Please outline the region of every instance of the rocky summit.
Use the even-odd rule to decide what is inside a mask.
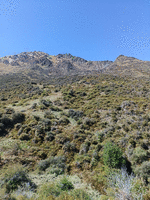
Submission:
[[[73,56],[70,54],[59,54],[55,56],[52,56],[42,52],[24,52],[17,55],[10,56],[6,56],[0,59],[0,63],[1,69],[0,73],[1,75],[6,74],[17,72],[21,72],[25,74],[29,74],[30,76],[30,73],[35,75],[39,72],[43,75],[46,76],[51,76],[49,75],[58,76],[71,75],[80,74],[78,75],[84,74],[82,75],[87,74],[93,72],[101,72],[103,68],[104,68],[111,64],[113,62],[111,61],[88,61],[84,59],[79,57]]]

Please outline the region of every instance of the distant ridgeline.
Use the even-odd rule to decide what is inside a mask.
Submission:
[[[58,76],[82,75],[99,73],[103,73],[116,75],[120,75],[122,76],[127,75],[135,77],[140,77],[142,76],[149,77],[150,73],[150,61],[145,61],[139,60],[133,57],[129,57],[122,55],[118,56],[114,62],[106,60],[107,61],[88,61],[82,58],[74,56],[70,54],[59,54],[55,56],[54,55],[50,55],[46,53],[38,51],[32,52],[23,52],[19,54],[15,55],[7,56],[0,58],[0,75],[16,73],[21,73],[35,79],[41,77],[45,78]]]

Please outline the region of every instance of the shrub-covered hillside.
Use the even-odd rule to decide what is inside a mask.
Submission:
[[[13,79],[13,83],[6,78],[5,86],[1,87],[0,96],[0,199],[10,199],[17,200],[36,199],[40,200],[47,199],[62,200],[60,199],[72,200],[76,199],[87,200],[99,199],[103,200],[124,199],[142,199],[146,200],[150,199],[150,91],[150,80],[146,78],[123,77],[103,74],[98,74],[94,75],[68,77],[46,81],[35,81],[24,80],[21,85],[17,80]]]

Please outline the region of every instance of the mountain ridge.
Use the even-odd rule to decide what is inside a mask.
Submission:
[[[57,76],[61,76],[83,75],[99,73],[104,73],[122,76],[130,75],[134,77],[138,77],[142,76],[149,77],[150,75],[150,61],[143,61],[133,57],[123,56],[125,55],[120,55],[116,58],[114,62],[109,60],[99,61],[88,61],[80,57],[77,57],[70,54],[59,54],[55,56],[39,51],[32,52],[23,52],[19,54],[7,56],[0,58],[0,75],[19,73],[21,73],[32,78],[32,76],[39,78],[39,74],[44,77]]]

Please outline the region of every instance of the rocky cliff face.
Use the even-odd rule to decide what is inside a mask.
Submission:
[[[83,75],[99,73],[106,73],[116,75],[130,75],[134,77],[138,77],[142,76],[149,77],[150,75],[150,61],[145,61],[139,60],[133,57],[129,57],[122,55],[118,56],[114,62],[110,61],[88,61],[82,58],[74,56],[70,54],[59,54],[55,56],[43,52],[37,51],[39,52],[24,52],[17,55],[7,56],[0,58],[0,75],[13,74],[21,73],[29,78],[33,78],[35,79],[41,77],[45,78],[77,75]]]
[[[41,73],[45,76],[50,76],[48,75],[54,76],[58,76],[75,75],[80,74],[78,75],[83,75],[95,72],[101,72],[101,70],[109,65],[113,61],[88,61],[84,59],[79,57],[73,56],[70,54],[59,54],[56,56],[51,56],[48,54],[41,52],[24,52],[17,55],[7,56],[6,56],[0,59],[0,64],[1,68],[0,75],[20,72],[22,73],[35,75],[40,72]]]

